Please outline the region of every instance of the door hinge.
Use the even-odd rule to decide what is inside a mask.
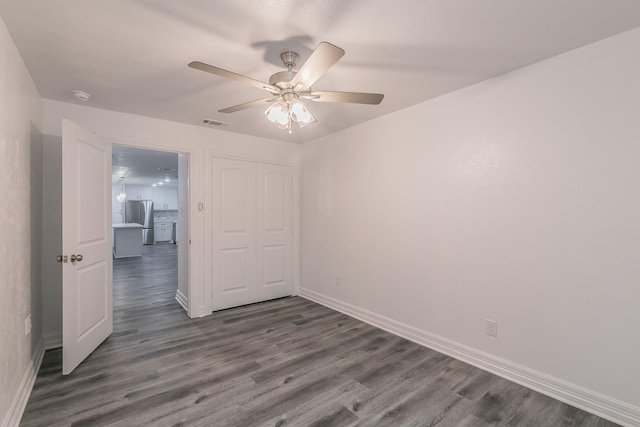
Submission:
[[[64,255],[59,255],[56,257],[56,261],[62,263],[67,263],[68,261],[68,256]]]

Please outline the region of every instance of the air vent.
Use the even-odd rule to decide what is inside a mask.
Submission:
[[[203,122],[204,123],[212,126],[219,127],[230,125],[230,123],[227,123],[214,120],[210,119],[204,119]]]

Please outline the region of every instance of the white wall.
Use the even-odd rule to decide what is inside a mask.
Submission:
[[[28,380],[33,361],[41,355],[41,307],[40,282],[42,189],[41,184],[42,144],[42,100],[2,20],[0,18],[0,187],[2,191],[2,202],[0,208],[0,342],[0,420],[3,424],[15,421],[16,411],[21,412],[20,393],[29,387]],[[33,326],[31,336],[26,336],[24,320],[31,313]]]
[[[59,152],[61,145],[61,119],[69,119],[92,131],[105,140],[115,144],[189,154],[189,186],[192,197],[189,201],[190,260],[189,281],[196,288],[188,288],[191,315],[196,317],[210,314],[206,306],[204,272],[207,267],[204,258],[205,237],[204,230],[205,211],[197,210],[198,203],[204,203],[206,187],[209,177],[205,176],[205,161],[208,153],[223,156],[250,158],[263,161],[284,162],[298,165],[301,149],[300,145],[260,138],[151,118],[44,99],[44,122],[45,144],[51,143],[48,151],[53,155]],[[57,265],[44,266],[44,293],[52,298],[43,307],[47,337],[56,337],[61,329],[61,276]],[[56,219],[59,228],[45,234],[44,238],[48,247],[56,248],[61,240],[61,219]],[[45,182],[45,192],[60,193],[61,175],[57,168],[58,177],[51,176],[49,182]],[[61,218],[61,206],[58,211],[51,213],[51,217]]]
[[[587,395],[613,399],[640,417],[640,191],[640,55],[640,28],[303,145],[302,293],[404,327],[426,336],[439,337],[473,353],[497,358],[554,378],[566,385],[585,387]],[[486,318],[498,321],[498,339],[484,334]],[[342,286],[335,285],[335,275],[341,275]]]

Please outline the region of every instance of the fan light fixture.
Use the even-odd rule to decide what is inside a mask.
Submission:
[[[315,117],[299,99],[295,98],[290,101],[279,100],[279,101],[272,105],[265,111],[265,115],[269,121],[275,124],[276,127],[287,130],[291,135],[292,131],[292,121],[297,123],[302,128],[316,121]]]

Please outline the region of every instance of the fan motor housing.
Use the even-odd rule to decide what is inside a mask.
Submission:
[[[282,89],[292,88],[291,83],[290,83],[294,76],[295,76],[296,72],[292,70],[288,70],[286,71],[282,71],[274,74],[270,77],[269,82],[270,85],[276,86]]]
[[[287,71],[278,72],[272,75],[269,80],[269,84],[277,87],[281,89],[289,89],[293,86],[290,83],[296,73],[293,69],[296,66],[299,59],[299,55],[295,52],[291,51],[286,51],[281,53],[280,57],[285,67],[288,67]]]
[[[292,68],[296,66],[298,59],[299,61],[299,56],[296,52],[290,51],[284,51],[286,52],[282,52],[280,56],[283,63],[285,67]]]

